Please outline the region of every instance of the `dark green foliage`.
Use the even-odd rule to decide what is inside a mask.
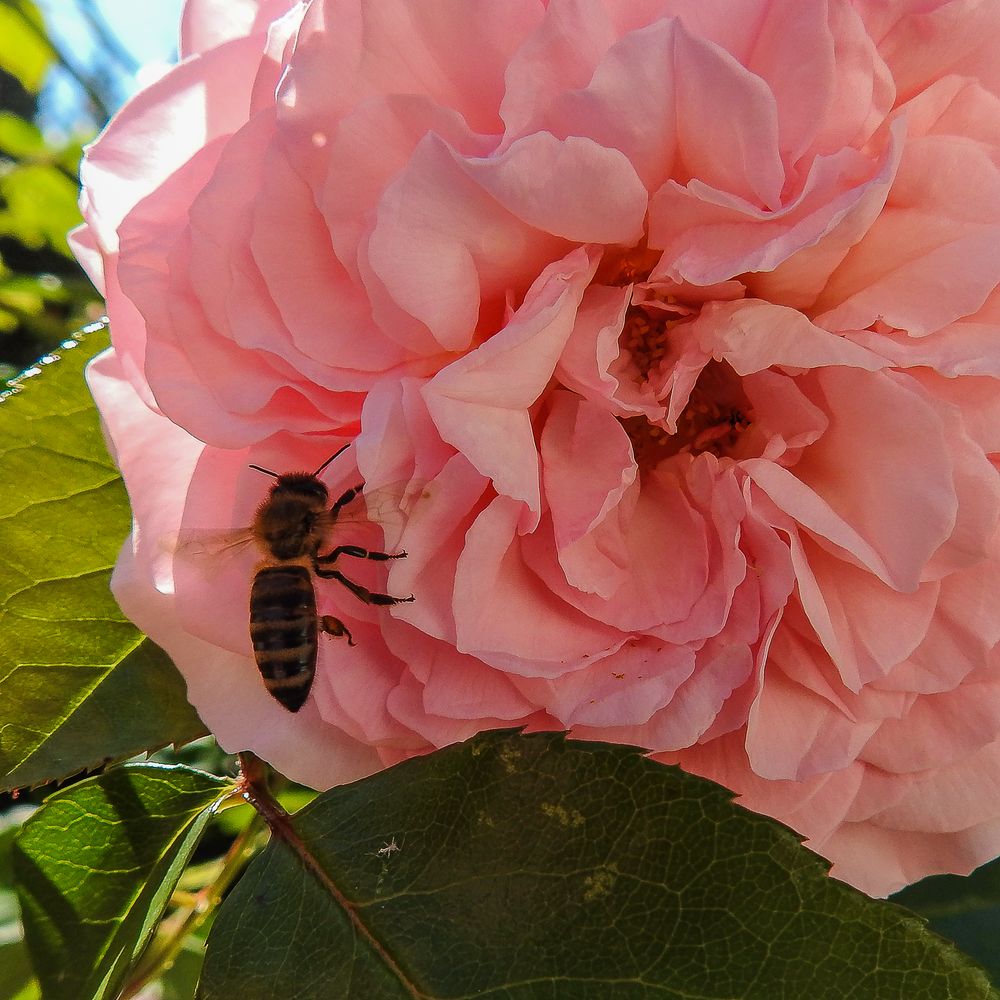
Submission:
[[[904,910],[869,898],[826,876],[824,865],[780,825],[730,804],[728,793],[712,784],[646,760],[629,748],[568,743],[556,735],[490,734],[323,795],[292,818],[288,834],[262,852],[223,907],[210,936],[201,992],[203,1000],[442,998],[484,997],[511,1000],[629,1000],[644,998],[940,998],[992,997],[986,976]]]
[[[1000,983],[1000,860],[984,865],[968,876],[946,875],[932,876],[896,894],[892,899],[926,918],[933,930],[957,943],[963,951],[977,959],[989,972],[995,984]]]
[[[52,795],[24,826],[14,844],[14,863],[27,943],[46,1000],[112,1000],[117,996],[133,962],[151,936],[177,882],[211,816],[211,807],[229,791],[224,780],[188,768],[147,764],[117,768]]]

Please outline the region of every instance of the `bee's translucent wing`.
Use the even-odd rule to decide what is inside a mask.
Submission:
[[[253,542],[253,533],[249,527],[232,529],[188,529],[175,533],[164,540],[163,545],[165,550],[184,559],[193,561],[214,560],[236,555]]]
[[[339,529],[351,526],[361,528],[373,526],[380,528],[387,544],[391,546],[401,535],[413,502],[413,495],[419,495],[420,489],[408,481],[401,481],[373,490],[360,492],[339,510],[329,525],[332,531],[339,534]]]

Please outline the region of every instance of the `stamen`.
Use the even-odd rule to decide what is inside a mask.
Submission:
[[[677,423],[677,433],[671,434],[661,425],[640,416],[620,420],[633,445],[633,452],[640,469],[651,470],[665,460],[679,454],[699,454],[707,451],[721,458],[732,453],[742,435],[752,424],[752,410],[737,375],[727,363],[711,361],[703,370]]]
[[[636,247],[607,247],[594,278],[595,284],[621,287],[646,280],[662,255],[662,251],[649,249],[644,242]]]
[[[619,342],[622,353],[627,355],[634,369],[631,373],[634,380],[641,384],[649,380],[651,375],[655,375],[669,352],[668,332],[676,323],[678,318],[674,313],[661,309],[633,306],[628,309]]]

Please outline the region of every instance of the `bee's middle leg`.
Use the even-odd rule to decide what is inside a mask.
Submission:
[[[408,554],[404,551],[396,553],[389,553],[378,551],[368,550],[362,547],[354,545],[339,545],[328,554],[317,557],[315,561],[318,566],[332,563],[341,555],[348,555],[354,557],[380,561],[403,558]]]
[[[351,580],[335,569],[325,569],[318,565],[314,565],[314,571],[318,577],[325,579],[335,579],[347,588],[364,603],[386,606],[415,601],[414,594],[404,598],[399,598],[384,594],[373,592]]]

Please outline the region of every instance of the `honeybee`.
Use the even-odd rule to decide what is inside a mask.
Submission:
[[[288,710],[296,713],[306,701],[315,674],[318,635],[321,631],[333,637],[346,637],[349,646],[356,645],[346,624],[332,615],[318,615],[313,577],[336,580],[363,602],[375,605],[393,605],[415,600],[413,595],[403,598],[372,592],[341,573],[334,565],[342,556],[380,561],[405,558],[406,552],[389,553],[369,550],[356,545],[338,545],[323,555],[321,549],[343,509],[362,492],[363,482],[344,491],[329,507],[329,491],[318,476],[345,448],[346,444],[314,471],[279,474],[254,464],[249,467],[276,480],[257,510],[250,531],[262,555],[256,567],[249,597],[250,634],[256,662],[268,692]]]

